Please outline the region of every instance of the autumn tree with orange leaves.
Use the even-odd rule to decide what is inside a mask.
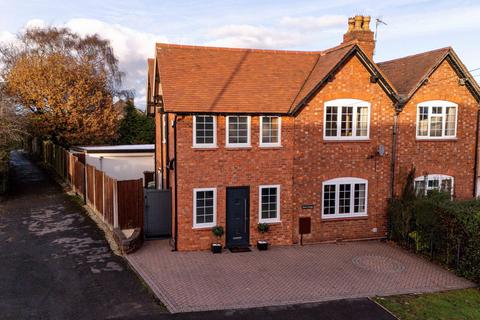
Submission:
[[[82,37],[65,28],[48,27],[30,29],[19,35],[16,43],[0,48],[0,62],[2,66],[1,76],[4,80],[6,93],[21,109],[21,113],[27,121],[28,130],[34,135],[42,136],[64,146],[78,145],[105,144],[112,142],[116,137],[118,128],[117,115],[112,105],[112,99],[120,94],[121,74],[118,68],[118,62],[108,41],[100,38],[96,35]]]

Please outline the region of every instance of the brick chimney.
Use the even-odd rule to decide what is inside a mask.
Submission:
[[[362,49],[369,57],[373,59],[373,55],[375,47],[374,33],[370,30],[370,26],[371,16],[364,16],[358,15],[348,19],[348,28],[347,32],[343,35],[343,43],[354,41],[356,41]]]

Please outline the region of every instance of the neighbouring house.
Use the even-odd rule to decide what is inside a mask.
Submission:
[[[387,203],[389,198],[400,193],[407,173],[415,166],[417,175],[415,184],[419,191],[438,189],[450,190],[456,199],[470,198],[476,196],[480,88],[451,47],[384,62],[373,62],[375,44],[373,32],[369,29],[370,17],[357,16],[348,20],[348,29],[340,46],[315,52],[220,48],[164,44],[156,44],[156,57],[148,60],[148,112],[156,118],[156,184],[158,189],[170,190],[172,199],[172,242],[176,250],[193,250],[208,249],[213,241],[212,227],[219,225],[225,228],[224,244],[229,247],[246,246],[264,238],[275,246],[299,243],[299,220],[310,221],[311,231],[303,236],[303,242],[314,242],[385,238],[387,231]],[[258,234],[257,223],[270,223],[270,231],[265,235]]]
[[[113,104],[113,107],[115,111],[118,115],[117,119],[120,120],[122,120],[126,115],[126,108],[129,102],[130,103],[133,105],[134,105],[134,99],[132,98],[131,98],[124,100],[125,99],[120,99]],[[137,108],[134,109],[140,114],[144,114],[144,111],[141,110]]]
[[[72,147],[71,152],[76,155],[83,154],[85,158],[85,164],[93,166],[98,170],[102,171],[111,178],[118,180],[122,180],[145,179],[145,172],[153,172],[155,167],[155,160],[154,155],[155,149],[155,145],[150,144],[146,145],[128,145],[106,146],[84,146]]]

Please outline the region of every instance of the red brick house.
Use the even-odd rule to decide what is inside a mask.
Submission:
[[[303,237],[306,242],[385,238],[387,225],[386,208],[388,198],[400,192],[404,173],[414,166],[418,175],[415,186],[420,190],[439,188],[451,190],[455,198],[469,198],[475,195],[477,170],[480,89],[451,47],[375,64],[373,57],[375,42],[369,27],[370,17],[358,16],[349,20],[349,27],[342,44],[328,50],[312,52],[221,48],[157,44],[155,59],[149,60],[148,95],[150,113],[155,115],[157,126],[156,160],[157,170],[157,188],[172,190],[172,233],[176,250],[208,249],[214,238],[211,231],[213,226],[220,225],[227,231],[223,240],[226,246],[248,246],[263,237],[275,246],[299,243],[299,217],[311,218],[311,232]],[[260,235],[256,228],[259,222],[269,223],[271,227],[267,235]]]

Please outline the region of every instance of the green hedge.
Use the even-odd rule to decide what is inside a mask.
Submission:
[[[402,198],[392,199],[389,204],[388,214],[389,218],[389,238],[397,242],[403,246],[416,252],[427,255],[433,260],[440,262],[455,270],[459,274],[480,284],[480,200],[457,201],[451,199],[450,194],[438,192],[432,192],[425,196],[418,196],[414,194],[412,186],[406,186]]]

